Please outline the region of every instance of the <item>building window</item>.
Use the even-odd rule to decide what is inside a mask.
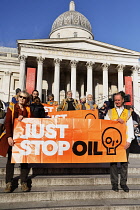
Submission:
[[[77,32],[74,32],[74,37],[77,37],[78,33],[77,35]]]
[[[60,33],[58,33],[57,36],[57,38],[60,38]]]
[[[19,80],[18,79],[14,79],[14,89],[15,91],[18,87],[19,89]]]

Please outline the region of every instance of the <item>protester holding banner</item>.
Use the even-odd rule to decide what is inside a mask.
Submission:
[[[22,121],[23,117],[24,118],[30,117],[30,109],[27,105],[29,101],[29,95],[27,92],[23,91],[21,91],[17,97],[18,103],[14,104],[12,103],[11,102],[7,111],[5,123],[6,134],[2,137],[5,138],[5,141],[9,140],[8,141],[9,145],[8,154],[8,158],[6,166],[6,185],[5,192],[8,193],[12,191],[12,183],[14,172],[14,164],[11,163],[12,147],[14,145],[13,136],[13,130],[14,122],[15,118],[18,118],[19,121]],[[22,191],[26,192],[30,190],[29,189],[27,185],[28,172],[29,173],[28,165],[27,163],[25,164],[21,164],[21,187]]]
[[[96,105],[93,99],[93,96],[90,94],[88,94],[87,97],[87,103],[85,103],[85,109],[87,110],[91,110],[98,109],[97,103]]]
[[[125,123],[127,127],[126,128],[126,134],[127,138],[126,139],[126,144],[124,148],[126,150],[127,158],[128,159],[129,152],[129,148],[132,140],[134,139],[134,135],[133,124],[131,113],[129,110],[125,109],[123,105],[124,103],[124,99],[121,93],[116,93],[114,96],[114,98],[115,108],[108,110],[108,112],[105,118],[107,120],[112,120],[119,121],[117,122],[123,124]],[[120,175],[120,185],[124,192],[129,192],[129,189],[127,185],[126,186],[127,181],[128,163],[129,162],[121,162]],[[112,188],[113,191],[117,192],[119,191],[118,184],[118,173],[117,162],[116,164],[115,162],[110,164],[110,172]]]
[[[67,97],[68,98],[64,99],[63,100],[59,106],[58,105],[57,111],[66,111],[77,110],[81,109],[79,107],[78,101],[77,100],[72,98],[72,91],[68,91],[67,93]]]
[[[30,102],[32,103],[36,97],[37,98],[39,95],[39,94],[38,90],[33,90],[31,96]]]
[[[54,101],[54,95],[53,94],[49,94],[48,97],[48,102],[47,100],[46,104],[56,106],[58,105],[58,102],[56,101]]]
[[[31,115],[32,118],[45,118],[45,110],[43,105],[42,105],[39,97],[36,97],[33,102],[35,102],[30,105]]]

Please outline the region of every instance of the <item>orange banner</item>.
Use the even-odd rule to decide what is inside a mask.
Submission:
[[[59,106],[50,105],[42,103],[44,107],[46,113],[51,113],[52,114],[56,112],[57,111],[57,107]]]
[[[46,113],[48,113],[48,116],[52,118],[75,118],[90,119],[98,119],[98,112],[97,108],[96,110],[82,110],[66,111],[61,111],[57,112],[57,107],[59,106],[55,106],[44,104],[43,105]]]
[[[64,111],[58,112],[48,113],[48,115],[52,118],[75,118],[90,119],[98,119],[98,110],[77,110],[73,111]]]
[[[114,121],[86,119],[72,119],[68,118],[64,119],[60,118],[56,119],[39,119],[27,118],[20,122],[15,119],[14,132],[14,138],[15,144],[12,151],[12,163],[93,163],[116,162],[126,162],[126,151],[124,150],[124,146],[126,142],[126,126]]]

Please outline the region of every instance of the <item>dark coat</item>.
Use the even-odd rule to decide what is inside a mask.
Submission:
[[[32,103],[30,106],[31,113],[31,117],[36,118],[45,118],[45,113],[44,106],[41,104]]]

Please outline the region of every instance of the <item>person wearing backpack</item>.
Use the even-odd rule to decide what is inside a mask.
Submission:
[[[5,105],[3,101],[1,99],[0,101],[0,136],[2,134],[4,127],[5,116],[6,114],[5,109]]]

